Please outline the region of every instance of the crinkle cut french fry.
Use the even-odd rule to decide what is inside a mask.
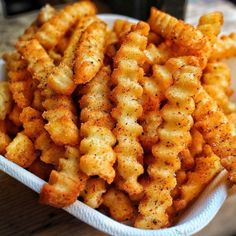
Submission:
[[[211,44],[208,38],[204,36],[202,32],[196,29],[191,25],[184,23],[184,22],[173,17],[152,7],[151,9],[151,13],[150,17],[148,21],[150,25],[151,30],[156,33],[160,35],[164,38],[172,41],[177,45],[176,49],[184,50],[180,55],[192,55],[197,56],[201,59],[200,62],[202,68],[204,68],[207,62],[208,57],[210,56],[211,50]]]
[[[173,58],[171,64],[178,69],[172,74],[174,82],[173,85],[166,90],[165,95],[167,103],[161,110],[163,121],[162,127],[159,128],[158,132],[160,141],[152,147],[152,151],[154,159],[152,163],[149,165],[147,170],[151,180],[144,190],[145,196],[141,201],[139,207],[139,214],[135,222],[135,226],[141,228],[161,228],[170,224],[167,210],[172,204],[172,200],[171,191],[176,187],[176,179],[175,175],[176,171],[180,169],[180,160],[178,156],[180,152],[187,148],[191,141],[191,137],[190,130],[193,124],[192,114],[194,111],[195,106],[193,98],[199,88],[200,84],[201,68],[199,67],[197,57],[194,64],[194,58],[189,57],[189,60],[186,58],[186,64],[178,68],[182,63],[184,59]]]
[[[223,14],[220,12],[210,12],[200,17],[199,22],[197,28],[199,30],[206,36],[208,37],[212,45],[216,42],[217,36],[220,32],[221,30],[221,26],[222,26],[224,21]]]
[[[85,174],[80,171],[79,166],[79,161],[80,155],[79,151],[77,147],[66,146],[65,158],[61,158],[57,170],[53,170],[50,175],[49,182],[44,185],[41,191],[40,196],[40,203],[47,204],[56,207],[60,208],[65,207],[75,202],[77,198],[80,193],[84,188],[86,183],[87,177]]]
[[[48,96],[49,96],[53,93],[50,88],[49,90],[47,87],[47,75],[49,71],[51,71],[54,66],[54,64],[52,60],[44,49],[37,40],[33,39],[31,40],[26,42],[24,47],[18,49],[18,50],[26,61],[27,61],[28,65],[28,69],[31,73],[34,79],[38,80],[39,82],[38,88],[40,89],[42,94],[47,97]]]
[[[202,86],[195,97],[196,109],[194,113],[195,127],[200,131],[203,136],[206,143],[212,147],[213,152],[221,158],[221,163],[224,168],[229,171],[229,178],[232,182],[236,183],[236,136],[234,132],[234,129],[221,109],[217,105],[217,104],[207,93]]]
[[[119,44],[125,39],[126,35],[130,32],[132,25],[134,25],[134,24],[126,20],[119,19],[115,21],[113,26],[113,30],[116,34],[118,38]]]
[[[193,157],[197,157],[196,156],[202,153],[203,147],[205,143],[205,142],[201,133],[196,129],[195,125],[194,125],[191,131],[192,139],[192,143],[189,149]]]
[[[134,208],[131,201],[127,195],[123,192],[115,188],[110,188],[103,196],[103,206],[104,204],[107,208],[108,207],[111,217],[118,221],[123,222],[121,221],[130,220],[133,216],[134,212]]]
[[[105,23],[101,21],[96,21],[91,24],[88,27],[81,36],[80,42],[76,50],[75,58],[74,73],[74,84],[83,84],[89,82],[96,74],[99,70],[103,63],[106,40],[107,27]]]
[[[102,196],[106,191],[106,183],[103,179],[99,178],[92,178],[87,180],[85,188],[81,193],[82,198],[83,196],[84,203],[88,205],[93,208],[97,208],[101,205],[103,201],[103,197]]]
[[[18,133],[17,135],[7,147],[6,149],[6,153],[5,155],[7,159],[14,162],[22,167],[26,168],[30,166],[36,158],[36,156],[34,146],[31,140],[25,135],[21,133]]]
[[[11,109],[12,103],[12,99],[9,87],[9,82],[5,81],[1,81],[0,84],[0,120],[4,120],[6,118],[7,114],[9,114]]]
[[[92,15],[96,14],[96,9],[94,5],[94,4],[89,1],[81,1],[83,2],[79,2],[69,5],[66,6],[48,21],[44,24],[42,26],[38,31],[35,36],[35,38],[39,41],[41,45],[47,49],[53,48],[58,42],[60,39],[76,22],[78,20],[85,16]]]
[[[70,95],[74,90],[76,86],[73,80],[73,65],[75,58],[75,51],[82,33],[88,26],[89,25],[96,20],[96,17],[92,16],[90,17],[85,17],[80,20],[75,29],[67,47],[65,51],[62,59],[60,63],[57,67],[54,67],[48,78],[48,83],[49,87],[53,89],[56,92],[60,94]]]
[[[142,147],[139,142],[138,139],[142,132],[142,128],[137,121],[142,116],[142,107],[139,100],[141,98],[143,90],[138,81],[143,77],[143,70],[141,67],[145,60],[144,49],[146,48],[147,40],[147,36],[149,31],[149,27],[145,22],[140,22],[132,28],[131,32],[128,34],[117,53],[114,59],[115,68],[112,74],[112,80],[115,87],[112,96],[117,106],[112,111],[112,116],[117,122],[114,131],[118,143],[114,150],[116,151],[118,165],[117,170],[122,179],[122,183],[123,189],[129,193],[130,195],[137,194],[143,191],[142,187],[138,182],[137,177],[143,173],[143,167],[141,163],[142,159],[143,151]]]
[[[217,103],[219,107],[223,110],[225,114],[229,114],[233,112],[236,112],[236,104],[229,99],[229,94],[231,93],[230,86],[231,79],[230,70],[228,66],[224,63],[220,62],[211,62],[213,63],[208,63],[204,71],[204,73],[202,79],[202,83],[204,88],[207,92]]]
[[[112,183],[115,177],[115,171],[113,167],[116,160],[115,152],[113,151],[113,147],[116,141],[115,137],[111,131],[114,126],[114,122],[111,117],[110,114],[112,107],[110,100],[110,90],[109,86],[110,74],[111,72],[109,67],[103,66],[96,76],[89,82],[85,86],[81,91],[82,97],[80,101],[81,115],[80,114],[81,124],[80,132],[82,139],[80,145],[80,150],[82,155],[80,159],[80,169],[89,176],[93,175],[97,175],[108,182],[109,184]]]
[[[183,209],[187,207],[189,203],[197,197],[205,187],[213,178],[214,176],[220,172],[222,168],[220,162],[220,158],[214,154],[209,145],[205,145],[204,147],[203,154],[195,159],[196,165],[194,169],[194,170],[187,172],[187,178],[188,178],[187,182],[180,187],[180,197],[176,200],[174,202],[174,206],[177,211],[183,210]]]
[[[210,61],[221,60],[226,58],[230,58],[236,56],[236,33],[232,33],[228,35],[224,35],[217,39],[215,45],[214,43],[213,49],[211,55],[209,59]]]

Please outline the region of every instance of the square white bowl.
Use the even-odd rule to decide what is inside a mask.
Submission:
[[[212,220],[219,210],[227,197],[226,172],[223,171],[211,182],[201,195],[195,202],[183,215],[179,221],[175,226],[169,228],[156,230],[148,230],[138,229],[118,222],[77,200],[75,203],[63,209],[72,215],[95,228],[111,235],[128,236],[176,236],[191,235],[198,232],[208,224]],[[42,187],[46,183],[44,181],[33,174],[12,162],[11,162],[4,157],[0,155],[0,170],[11,176],[38,193],[39,193]],[[111,28],[115,19],[126,19],[134,23],[138,20],[125,16],[112,14],[101,14],[97,16],[105,21]],[[5,80],[5,65],[4,61],[0,59],[0,80]],[[231,60],[229,64],[232,70],[235,62]],[[236,84],[234,79],[234,85]]]

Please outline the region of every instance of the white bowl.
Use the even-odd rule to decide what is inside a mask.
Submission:
[[[128,236],[170,236],[191,235],[199,231],[207,225],[212,220],[223,204],[227,196],[227,187],[225,183],[226,177],[226,173],[223,171],[213,180],[196,201],[185,213],[181,218],[177,225],[169,228],[156,230],[145,230],[134,228],[118,222],[101,213],[98,211],[91,208],[78,200],[70,206],[63,209],[75,217],[81,220],[95,228],[111,235]],[[33,174],[19,166],[9,161],[1,155],[0,158],[0,170],[1,170],[19,181],[33,190],[39,193],[45,182]],[[99,17],[103,20],[111,27],[113,24],[114,20],[118,18],[127,19],[133,22],[137,22],[135,19],[119,15],[109,14],[100,14]],[[0,80],[5,80],[5,70],[4,61],[0,60]]]

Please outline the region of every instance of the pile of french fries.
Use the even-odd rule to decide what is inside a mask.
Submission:
[[[155,229],[167,227],[175,223],[177,216],[192,203],[210,181],[224,168],[228,171],[230,181],[236,183],[236,104],[229,99],[232,94],[230,86],[231,80],[229,67],[221,60],[236,56],[236,33],[218,37],[223,23],[223,15],[219,12],[214,12],[201,16],[196,27],[179,20],[153,7],[148,21],[134,24],[124,20],[116,20],[112,30],[96,16],[96,8],[91,1],[83,1],[68,5],[58,12],[48,4],[40,10],[37,18],[17,41],[15,52],[7,53],[3,56],[6,63],[8,81],[0,82],[0,153],[10,160],[27,169],[47,181],[40,193],[40,202],[61,208],[72,204],[78,197],[91,207],[101,209],[118,221],[130,220],[136,228]]]

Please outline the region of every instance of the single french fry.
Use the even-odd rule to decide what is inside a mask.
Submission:
[[[109,101],[110,95],[109,81],[111,72],[109,67],[104,66],[92,80],[85,85],[81,92],[82,96],[80,103],[81,113],[80,117],[81,121],[81,128],[80,132],[82,139],[80,145],[80,150],[82,155],[80,159],[80,169],[89,176],[96,175],[110,183],[112,183],[115,177],[115,171],[113,167],[116,160],[115,152],[113,151],[113,147],[116,141],[115,137],[111,131],[114,126],[114,122],[110,116],[110,112],[112,108],[111,102]]]
[[[103,195],[106,191],[106,183],[103,179],[99,178],[91,178],[90,180],[89,178],[86,184],[85,188],[81,193],[82,198],[83,196],[84,203],[88,205],[93,208],[98,208],[103,202]]]
[[[80,42],[76,50],[76,56],[74,70],[74,84],[83,84],[89,82],[96,74],[99,70],[103,63],[105,47],[106,39],[106,24],[101,21],[95,21],[94,23],[90,24],[84,32],[81,37]]]
[[[36,158],[34,146],[31,140],[25,135],[21,133],[18,133],[17,135],[7,147],[6,150],[6,155],[5,153],[6,158],[25,168],[29,167],[33,162]]]
[[[122,189],[128,192],[130,195],[137,194],[143,191],[141,184],[139,184],[137,179],[143,172],[142,160],[143,150],[138,140],[138,139],[142,132],[142,126],[139,125],[137,121],[142,116],[142,107],[139,100],[142,96],[143,89],[139,83],[140,80],[143,76],[143,70],[141,67],[145,60],[144,49],[146,48],[147,40],[147,36],[149,31],[149,27],[145,22],[141,22],[132,27],[131,31],[124,40],[114,59],[115,68],[112,74],[112,80],[115,87],[112,95],[115,102],[116,106],[112,111],[112,115],[117,123],[114,132],[118,143],[114,150],[116,151],[118,165],[117,170],[122,179]]]
[[[134,208],[131,201],[127,195],[125,195],[125,193],[115,188],[111,188],[104,194],[103,199],[103,206],[104,204],[107,208],[108,207],[111,217],[118,221],[122,221],[129,220],[133,217],[134,212]]]

